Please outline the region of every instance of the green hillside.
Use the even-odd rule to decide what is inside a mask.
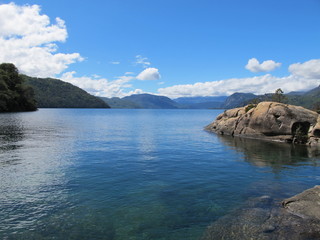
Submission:
[[[36,106],[33,89],[25,83],[24,79],[19,74],[18,70],[13,64],[7,63],[2,63],[0,66],[0,112],[5,112],[28,111],[33,111],[37,109]]]
[[[319,110],[320,100],[320,86],[317,87],[309,91],[302,95],[300,101],[301,101],[301,105],[307,108],[309,108],[315,110]]]
[[[35,97],[37,104],[38,108],[110,108],[108,104],[107,104],[99,98],[91,95],[85,91],[71,84],[57,79],[47,78],[38,78],[30,77],[23,75],[23,77],[28,84],[34,89]]]

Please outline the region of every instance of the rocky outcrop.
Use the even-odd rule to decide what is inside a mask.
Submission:
[[[282,205],[269,197],[265,196],[249,200],[244,207],[238,209],[213,223],[207,230],[201,240],[215,240],[222,239],[226,240],[243,239],[270,239],[285,240],[289,239],[294,240],[303,240],[320,239],[320,185],[315,187],[293,197],[283,201]]]
[[[256,105],[248,105],[244,107],[227,110],[218,116],[215,121],[207,126],[206,130],[217,133],[235,136],[241,136],[251,138],[256,138],[276,141],[293,142],[314,145],[320,144],[320,117],[317,113],[302,107],[279,103],[273,102],[262,102]]]
[[[320,222],[320,186],[315,186],[314,188],[310,189],[307,190],[291,198],[287,199],[282,202],[283,207],[285,208],[291,213],[300,217],[310,219],[319,220]]]

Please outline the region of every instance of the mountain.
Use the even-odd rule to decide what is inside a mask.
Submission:
[[[225,101],[222,106],[227,109],[232,108],[241,107],[247,104],[247,102],[254,99],[258,97],[258,96],[251,93],[235,93],[231,95],[225,100]]]
[[[304,93],[303,96],[316,97],[318,98],[320,95],[320,84],[319,86]]]
[[[320,86],[317,87],[306,92],[302,95],[298,97],[296,96],[295,100],[302,106],[307,108],[312,109],[318,108],[320,107],[316,106],[320,104]]]
[[[291,92],[290,92],[286,95],[303,95],[307,92],[301,91],[293,91]]]
[[[141,108],[154,109],[172,109],[179,108],[179,104],[167,97],[148,94],[133,94],[135,95],[128,96],[121,99],[124,100],[131,102],[135,104]]]
[[[309,109],[319,111],[320,109],[320,86],[317,87],[306,92],[292,92],[283,95],[284,97],[283,102],[293,105],[301,106]],[[241,107],[246,105],[252,102],[256,102],[256,103],[264,101],[273,101],[273,94],[270,93],[262,95],[256,95],[249,93],[234,93],[226,99],[222,107],[227,109],[230,108]]]
[[[189,109],[219,109],[223,107],[223,102],[205,102],[201,103],[185,104],[179,104],[180,108]]]
[[[224,102],[227,98],[227,96],[216,96],[212,97],[182,97],[174,99],[173,100],[178,103],[183,104],[195,104],[199,103],[214,102]]]
[[[221,108],[224,101],[227,97],[226,96],[214,97],[186,97],[174,99],[173,100],[167,97],[148,94],[137,94],[129,96],[123,98],[113,97],[114,98],[99,97],[105,102],[112,108],[156,108],[165,108],[170,109],[174,108],[189,109],[202,109],[217,108]]]
[[[221,108],[223,104],[227,97],[228,96],[218,96],[214,97],[182,97],[174,99],[173,100],[178,103],[180,104],[180,108],[184,108],[201,109],[217,108]]]
[[[106,103],[112,108],[128,109],[132,109],[141,108],[141,106],[129,100],[122,99],[118,97],[109,98],[105,97],[100,97],[100,99],[101,99]]]
[[[57,79],[47,78],[36,78],[23,75],[24,80],[34,89],[35,97],[37,104],[38,108],[110,108],[109,105],[97,97],[91,95],[82,89],[71,84]]]
[[[232,108],[241,107],[253,102],[273,101],[273,94],[269,93],[262,95],[257,95],[250,93],[235,93],[227,97],[228,96],[208,97],[184,97],[173,99],[173,100],[167,97],[148,94],[137,94],[122,98],[100,98],[113,108],[171,108],[194,109],[199,109],[222,108],[227,109]],[[320,110],[320,86],[307,92],[291,92],[288,94],[284,94],[284,102],[294,105],[302,106],[313,110],[317,105]]]

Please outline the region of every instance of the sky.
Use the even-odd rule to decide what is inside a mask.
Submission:
[[[120,97],[140,93],[148,93],[166,96],[173,98],[182,97],[230,95],[235,92],[249,92],[257,94],[271,93],[280,88],[286,93],[293,91],[302,91],[317,87],[320,83],[320,0],[141,0],[93,0],[89,1],[61,0],[48,1],[42,0],[26,0],[6,1],[0,0],[0,62],[10,62],[16,65],[21,73],[36,77],[52,77],[71,83],[97,96],[112,97]]]

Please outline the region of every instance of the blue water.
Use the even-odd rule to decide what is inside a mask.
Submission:
[[[319,150],[285,144],[249,140],[220,136],[204,131],[203,127],[215,119],[222,110],[127,110],[105,109],[41,109],[37,112],[0,114],[0,239],[171,239],[199,239],[209,224],[239,206],[249,198],[265,195],[281,200],[319,183]]]

